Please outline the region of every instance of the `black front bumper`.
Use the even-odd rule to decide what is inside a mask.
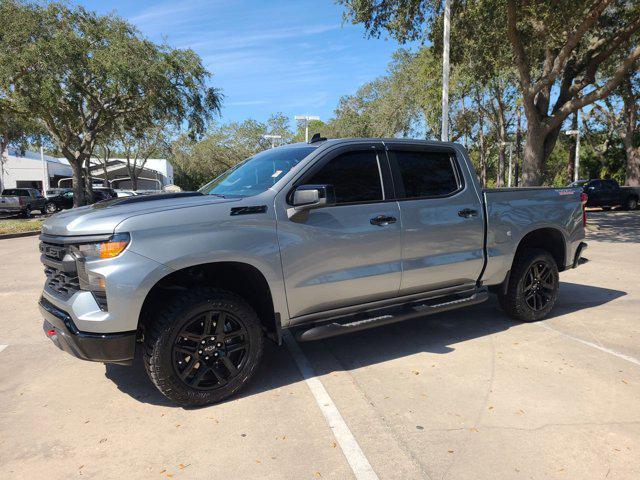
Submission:
[[[44,318],[43,328],[46,334],[57,347],[76,357],[84,360],[128,365],[132,363],[135,351],[136,331],[106,334],[83,332],[78,330],[68,313],[60,309],[44,298],[39,301],[40,310]]]

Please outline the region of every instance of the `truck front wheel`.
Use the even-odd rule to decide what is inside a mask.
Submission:
[[[498,295],[499,302],[504,311],[516,320],[527,322],[537,321],[545,317],[552,309],[557,299],[559,286],[559,277],[558,270],[555,260],[546,250],[534,248],[524,250],[517,255],[512,268],[506,293]]]
[[[259,364],[263,350],[263,334],[258,316],[248,303],[234,293],[208,288],[196,288],[179,296],[165,308],[159,309],[147,328],[145,336],[144,363],[148,374],[155,386],[169,399],[183,406],[198,406],[218,402],[232,395],[248,382]]]

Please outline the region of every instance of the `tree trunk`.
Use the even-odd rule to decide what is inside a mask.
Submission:
[[[542,185],[544,168],[546,161],[552,153],[560,133],[561,127],[549,130],[541,123],[532,122],[528,120],[527,131],[523,163],[523,171],[522,182],[523,186],[538,186]]]
[[[624,132],[623,139],[626,157],[626,176],[625,185],[630,186],[640,186],[640,145],[636,147],[638,104],[638,96],[634,94],[631,79],[624,83],[624,91],[623,98],[624,106],[623,110],[624,126]]]
[[[85,161],[84,167],[85,169],[84,181],[85,195],[85,200],[86,204],[92,204],[94,200],[93,195],[93,185],[91,172],[90,165],[90,155]]]
[[[625,146],[626,160],[626,176],[625,185],[630,186],[640,186],[640,147],[635,147],[633,144],[633,139],[631,136],[627,135],[624,142]]]
[[[69,160],[72,170],[73,196],[73,206],[76,207],[86,205],[84,181],[84,160],[82,159],[77,159]]]

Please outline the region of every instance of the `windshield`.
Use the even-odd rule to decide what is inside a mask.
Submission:
[[[242,162],[202,187],[199,191],[205,194],[229,197],[238,196],[242,197],[256,195],[265,191],[273,185],[292,168],[308,155],[315,150],[315,147],[301,146],[299,147],[289,147],[266,150]]]

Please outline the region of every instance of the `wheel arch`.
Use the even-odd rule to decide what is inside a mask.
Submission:
[[[515,250],[514,261],[523,250],[527,248],[540,248],[549,252],[555,260],[559,271],[565,270],[567,252],[566,247],[567,243],[564,235],[561,230],[551,227],[541,227],[530,231],[521,238]]]
[[[233,261],[216,261],[208,263],[197,264],[172,271],[161,278],[153,285],[147,293],[141,307],[138,322],[139,329],[143,332],[148,324],[153,320],[153,312],[155,308],[169,301],[177,295],[194,286],[208,286],[222,289],[238,294],[248,302],[256,312],[268,337],[279,343],[281,342],[281,331],[280,314],[275,311],[272,291],[265,275],[255,266],[248,263]]]

